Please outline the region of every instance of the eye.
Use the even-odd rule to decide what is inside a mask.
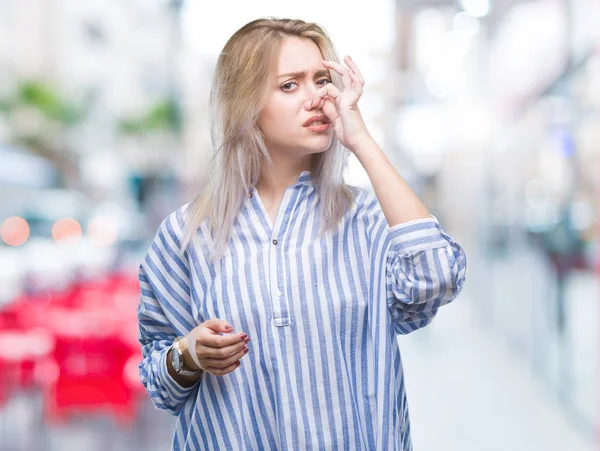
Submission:
[[[290,81],[285,83],[279,88],[281,89],[285,92],[291,92],[292,90],[292,85],[297,85],[297,83],[293,81]],[[323,86],[327,84],[332,82],[332,80],[328,78],[324,78],[317,81],[317,84],[321,84],[321,86]]]
[[[284,91],[290,92],[290,89],[286,88],[293,84],[297,84],[296,82],[290,81],[291,82],[287,82],[282,85],[281,86],[280,88]]]

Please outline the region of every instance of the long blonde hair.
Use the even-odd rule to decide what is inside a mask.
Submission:
[[[214,151],[207,186],[186,208],[185,232],[182,242],[182,250],[193,240],[203,221],[208,218],[213,238],[213,257],[217,262],[223,253],[236,217],[251,188],[258,182],[263,164],[273,165],[258,125],[259,114],[267,100],[267,94],[273,81],[282,42],[287,36],[309,39],[316,43],[325,59],[339,62],[332,41],[319,25],[291,19],[261,18],[246,24],[232,35],[219,55],[213,80],[210,98],[211,139]],[[351,208],[353,199],[352,189],[342,180],[349,152],[339,142],[334,135],[329,150],[313,155],[311,175],[319,196],[321,207],[321,234],[334,229],[343,215]],[[333,84],[342,90],[341,76],[331,70]]]

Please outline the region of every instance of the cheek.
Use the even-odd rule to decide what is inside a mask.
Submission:
[[[275,135],[280,134],[285,130],[289,130],[298,126],[300,121],[298,104],[290,99],[291,100],[284,101],[272,102],[268,107],[263,110],[263,114],[261,116],[261,124],[264,131]]]

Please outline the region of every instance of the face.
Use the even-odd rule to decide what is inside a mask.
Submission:
[[[259,115],[259,124],[264,136],[266,145],[269,152],[287,153],[291,156],[302,156],[322,152],[329,148],[333,134],[333,129],[331,125],[324,130],[325,127],[311,126],[310,128],[304,125],[311,117],[325,114],[318,108],[308,109],[304,108],[314,97],[315,93],[323,86],[331,81],[330,73],[321,63],[323,57],[317,45],[312,40],[296,38],[286,38],[282,44],[281,51],[279,57],[275,83],[270,89],[267,103]]]

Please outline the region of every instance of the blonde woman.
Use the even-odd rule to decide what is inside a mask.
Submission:
[[[143,353],[140,376],[155,406],[178,417],[173,443],[174,450],[412,450],[402,365],[397,337],[430,324],[440,307],[456,299],[465,279],[466,261],[463,249],[446,233],[394,169],[365,126],[357,104],[365,84],[358,66],[347,56],[341,64],[324,29],[310,22],[267,18],[247,23],[228,40],[218,59],[211,96],[213,157],[209,184],[197,198],[166,217],[140,267],[139,330]],[[357,157],[369,176],[375,193],[344,184],[343,173],[349,151]]]

